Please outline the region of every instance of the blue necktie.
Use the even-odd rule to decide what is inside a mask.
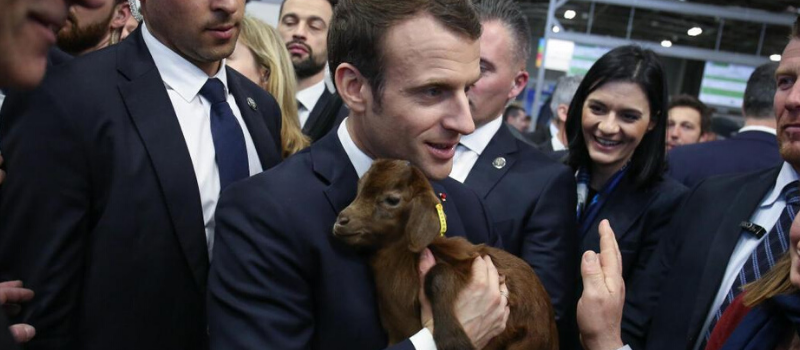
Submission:
[[[214,78],[208,80],[200,90],[200,94],[211,103],[210,116],[211,131],[216,154],[216,162],[218,167],[220,180],[220,192],[232,183],[249,176],[249,167],[244,135],[242,129],[227,102],[224,84],[218,79]]]
[[[700,349],[704,349],[714,327],[721,317],[728,305],[742,292],[741,287],[758,279],[771,269],[780,258],[789,248],[789,231],[800,206],[800,189],[796,180],[784,188],[782,194],[786,202],[786,207],[773,228],[762,240],[745,263],[724,300],[720,306],[706,331],[704,340],[701,345]]]

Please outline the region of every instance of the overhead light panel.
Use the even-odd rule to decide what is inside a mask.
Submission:
[[[687,34],[690,36],[697,36],[702,34],[703,32],[702,28],[698,27],[693,27],[687,31]]]
[[[558,25],[552,27],[552,32],[557,33],[558,33],[562,30],[561,29]]]
[[[564,17],[566,19],[570,19],[570,20],[576,17],[576,11],[572,10],[567,10],[566,12],[565,10]]]
[[[672,46],[672,42],[669,40],[664,40],[661,42],[661,46],[667,48],[671,47]]]
[[[770,60],[775,62],[779,62],[780,61],[782,56],[778,54],[773,54],[769,56]]]

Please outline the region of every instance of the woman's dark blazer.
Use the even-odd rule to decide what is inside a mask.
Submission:
[[[664,179],[645,189],[636,189],[632,182],[627,179],[623,179],[604,205],[592,223],[585,232],[581,232],[582,251],[591,250],[599,253],[599,239],[598,226],[603,219],[608,219],[615,234],[622,255],[623,275],[627,286],[637,277],[637,272],[643,271],[661,238],[667,233],[669,222],[681,201],[688,192],[687,188],[681,184],[669,178]]]

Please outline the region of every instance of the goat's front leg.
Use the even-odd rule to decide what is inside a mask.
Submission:
[[[468,282],[468,278],[447,263],[440,262],[427,273],[425,281],[425,293],[431,304],[434,322],[434,329],[433,336],[438,350],[471,350],[475,348],[464,330],[455,314],[454,305],[458,294]]]

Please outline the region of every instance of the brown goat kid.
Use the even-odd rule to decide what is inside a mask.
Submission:
[[[438,262],[425,277],[425,293],[431,303],[435,323],[433,335],[439,350],[475,349],[455,316],[454,305],[458,294],[470,281],[472,263],[476,257],[489,255],[509,289],[508,302],[510,314],[505,331],[496,337],[487,345],[485,349],[511,349],[554,350],[558,348],[557,333],[552,306],[545,290],[529,265],[522,260],[502,250],[482,245],[474,245],[461,237],[446,238],[440,236],[440,220],[435,206],[440,203],[427,179],[421,171],[405,161],[389,160],[377,160],[360,181],[356,199],[340,213],[333,230],[335,236],[352,246],[369,249],[372,253],[370,261],[375,280],[382,324],[388,335],[391,345],[411,336],[422,329],[420,314],[418,262],[420,253],[428,246]]]

